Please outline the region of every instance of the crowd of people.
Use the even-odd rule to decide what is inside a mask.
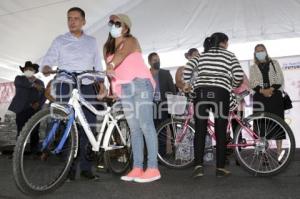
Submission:
[[[220,177],[229,175],[230,171],[225,168],[226,154],[226,129],[230,108],[234,100],[232,94],[245,80],[245,74],[235,54],[227,50],[229,38],[226,34],[218,32],[206,38],[203,44],[204,52],[200,52],[195,48],[191,48],[184,56],[188,61],[186,65],[178,68],[174,82],[169,70],[162,69],[158,53],[154,52],[148,55],[149,70],[142,57],[142,51],[137,38],[131,34],[132,22],[126,14],[115,14],[110,16],[108,20],[109,31],[107,40],[103,47],[103,57],[101,56],[96,39],[88,35],[83,31],[83,27],[86,23],[85,12],[80,8],[74,7],[68,10],[67,15],[69,32],[55,38],[43,59],[41,66],[27,62],[20,68],[24,75],[17,76],[15,80],[16,94],[9,109],[16,113],[16,121],[19,134],[24,125],[32,115],[41,109],[47,98],[51,102],[67,103],[74,85],[66,76],[56,77],[61,79],[59,84],[45,87],[42,81],[34,76],[40,70],[46,77],[54,72],[53,66],[57,66],[61,69],[72,72],[78,72],[88,70],[102,71],[101,58],[105,60],[107,74],[110,84],[110,89],[106,88],[103,79],[83,81],[80,89],[86,100],[93,102],[101,101],[103,96],[110,95],[112,99],[119,99],[121,103],[130,130],[133,155],[133,168],[129,173],[121,177],[121,180],[143,183],[155,181],[161,178],[157,160],[158,148],[161,155],[166,153],[166,140],[157,140],[156,129],[162,122],[170,117],[166,107],[166,93],[188,92],[192,90],[197,95],[194,101],[195,123],[194,152],[195,156],[193,176],[197,178],[204,175],[203,159],[209,111],[214,112],[216,137],[216,175]],[[281,97],[284,80],[280,65],[276,60],[270,58],[264,45],[260,44],[255,47],[254,58],[254,64],[250,69],[250,87],[254,92],[254,101],[261,102],[265,111],[271,112],[284,118],[283,102]],[[71,180],[75,180],[77,164],[80,164],[81,177],[89,179],[98,178],[92,171],[92,163],[85,158],[88,140],[82,128],[79,129],[80,149],[79,156],[73,165],[67,177]],[[82,108],[89,124],[96,124],[96,117],[87,108]],[[33,153],[37,148],[38,132],[31,137],[31,149]],[[278,154],[281,150],[283,135],[277,139]],[[144,146],[147,146],[147,165],[144,165]],[[55,92],[50,92],[50,88],[54,88]],[[262,107],[253,107],[257,110]],[[275,105],[278,109],[272,109]],[[96,107],[98,103],[93,103]]]

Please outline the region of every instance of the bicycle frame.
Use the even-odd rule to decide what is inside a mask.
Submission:
[[[90,143],[93,151],[99,151],[100,147],[104,149],[105,151],[109,150],[113,150],[119,148],[123,148],[123,146],[109,146],[110,137],[113,131],[114,127],[116,127],[121,139],[122,143],[126,146],[126,141],[122,135],[121,131],[117,123],[118,120],[125,117],[123,114],[119,115],[115,118],[111,115],[111,107],[106,107],[105,106],[106,110],[98,110],[94,107],[79,94],[78,89],[73,89],[72,94],[67,106],[63,106],[56,103],[52,103],[51,106],[52,109],[58,109],[64,111],[68,116],[68,120],[67,127],[64,132],[63,136],[60,142],[54,151],[55,153],[59,153],[62,149],[67,138],[68,138],[72,125],[76,125],[76,119],[79,123],[83,127],[84,131],[87,136]],[[86,107],[89,110],[94,114],[98,116],[104,116],[100,131],[95,137],[87,121],[82,109],[82,106]],[[57,128],[60,124],[54,124],[50,132],[46,138],[43,143],[43,149],[45,149],[48,144],[55,134]],[[108,129],[105,132],[105,127]]]
[[[230,113],[228,118],[227,131],[225,132],[230,133],[234,133],[233,130],[231,122],[234,118],[242,128],[246,130],[246,131],[252,138],[257,139],[258,139],[259,136],[248,127],[247,126],[244,121],[241,120],[240,117],[235,114],[234,111],[230,111]],[[188,107],[188,114],[184,122],[184,126],[181,133],[178,134],[175,141],[176,143],[180,143],[183,139],[185,135],[187,132],[186,131],[191,120],[193,116],[193,105],[191,102]],[[214,129],[213,129],[215,124],[209,118],[208,121],[208,128],[207,126],[208,133],[213,140],[216,141],[216,137]],[[225,147],[229,148],[242,147],[253,146],[253,144],[242,143],[240,144],[234,144],[230,143]]]
[[[182,133],[179,133],[179,137],[178,135],[175,140],[176,143],[180,143],[183,139],[187,132],[186,131],[188,127],[188,125],[193,117],[193,104],[189,102],[188,109],[188,114],[184,122],[184,126],[182,132],[184,133],[180,134]],[[175,132],[174,129],[173,131]]]
[[[227,130],[226,129],[227,134],[235,133],[233,131],[232,124],[232,120],[235,119],[241,127],[241,128],[245,129],[248,134],[254,139],[258,139],[259,136],[249,128],[246,126],[245,122],[240,119],[240,117],[235,114],[234,111],[230,111],[228,119]],[[214,126],[214,122],[212,122],[209,118],[208,123],[208,132],[210,136],[211,136],[214,141],[216,141],[216,137],[214,129],[213,131]],[[248,143],[242,144],[234,144],[230,143],[225,146],[228,148],[242,147],[253,146],[253,144],[246,144]]]

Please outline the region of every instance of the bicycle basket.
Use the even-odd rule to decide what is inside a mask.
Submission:
[[[180,115],[184,114],[184,113],[186,109],[187,101],[187,97],[185,96],[180,95],[166,94],[167,101],[168,107],[168,113],[171,114],[176,115]]]

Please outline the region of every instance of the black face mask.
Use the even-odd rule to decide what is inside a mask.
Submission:
[[[160,62],[156,62],[152,64],[152,68],[156,70],[159,70],[160,68]]]

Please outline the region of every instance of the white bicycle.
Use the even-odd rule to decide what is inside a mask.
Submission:
[[[63,73],[73,78],[76,83],[76,87],[72,90],[72,93],[67,105],[63,105],[56,103],[52,103],[50,107],[40,111],[29,120],[24,127],[18,139],[14,150],[13,161],[13,171],[14,179],[18,187],[23,193],[36,195],[50,192],[55,190],[62,185],[65,181],[71,165],[78,152],[78,127],[82,127],[90,143],[93,152],[98,152],[104,150],[104,158],[106,166],[111,169],[114,173],[122,173],[128,170],[130,166],[132,154],[130,142],[129,128],[123,113],[119,110],[115,110],[115,106],[109,107],[104,103],[104,110],[98,110],[82,97],[77,87],[82,79],[86,76],[97,78],[98,77],[105,78],[105,72],[86,71],[79,73],[72,73],[62,70],[58,70],[57,73]],[[103,117],[103,121],[99,132],[94,135],[83,113],[82,106],[90,110],[93,114]],[[33,155],[28,155],[27,150],[30,140],[30,134],[38,132],[39,141],[37,153]]]

